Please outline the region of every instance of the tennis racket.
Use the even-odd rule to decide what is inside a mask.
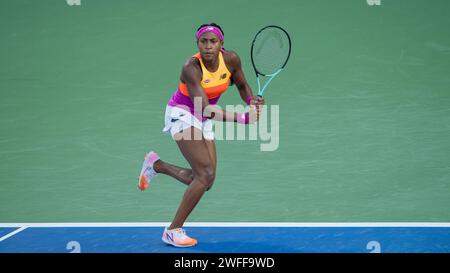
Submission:
[[[289,35],[286,30],[278,26],[271,25],[265,27],[258,31],[253,40],[251,48],[251,61],[256,74],[258,89],[257,96],[262,97],[264,92],[271,81],[283,70],[287,63],[290,56],[291,48],[291,41]],[[269,77],[261,88],[260,76]]]

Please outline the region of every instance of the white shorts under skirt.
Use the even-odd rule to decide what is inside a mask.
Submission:
[[[169,135],[170,134],[174,140],[174,135],[192,126],[202,131],[204,138],[210,140],[214,140],[213,123],[209,118],[203,123],[194,116],[188,111],[179,107],[167,105],[165,115],[165,126],[163,132]]]

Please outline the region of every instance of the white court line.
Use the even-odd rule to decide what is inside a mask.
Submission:
[[[27,227],[28,226],[23,226],[19,228],[10,233],[9,233],[6,235],[0,238],[0,242],[4,241],[5,240],[26,229]]]
[[[189,222],[184,225],[186,227],[450,227],[450,222],[303,222],[305,223],[297,222]],[[71,222],[65,223],[0,223],[0,227],[69,227],[165,227],[171,224],[168,222]]]

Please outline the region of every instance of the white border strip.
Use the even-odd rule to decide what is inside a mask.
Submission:
[[[305,223],[297,222],[189,222],[184,225],[186,227],[450,227],[450,222],[303,222]],[[0,227],[20,227],[24,229],[28,227],[165,227],[171,224],[168,222],[82,222],[74,223],[67,222],[69,223],[0,223]]]
[[[0,242],[4,241],[5,240],[26,229],[28,227],[22,227],[18,228],[19,229],[12,231],[14,232],[9,233],[6,235],[0,238]]]

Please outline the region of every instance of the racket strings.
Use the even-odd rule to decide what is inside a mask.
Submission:
[[[283,67],[289,55],[290,45],[288,36],[282,31],[278,29],[266,29],[258,34],[254,42],[252,51],[254,64],[256,69],[262,74],[269,75],[274,73]]]

